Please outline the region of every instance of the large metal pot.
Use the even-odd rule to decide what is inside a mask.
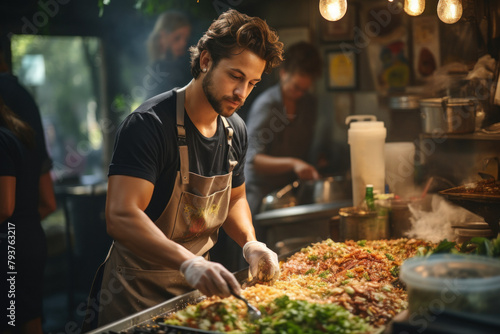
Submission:
[[[339,210],[339,215],[332,218],[330,222],[330,228],[332,237],[335,241],[356,240],[372,240],[385,239],[389,238],[389,234],[388,215],[380,211],[367,212],[356,207],[344,207]]]
[[[475,128],[476,109],[477,105],[476,101],[472,99],[462,98],[433,98],[420,100],[420,113],[422,121],[422,129],[425,133],[438,134],[446,133],[450,134],[455,133],[469,133],[474,132]]]
[[[351,199],[351,183],[342,177],[338,176],[336,177],[327,177],[316,180],[312,180],[308,181],[300,180],[295,181],[278,190],[272,192],[263,198],[260,212],[263,212],[272,210],[300,205],[313,204],[329,203],[340,200]]]
[[[350,192],[352,191],[350,183],[346,181],[343,177],[328,177],[317,180],[301,181],[297,189],[297,199],[300,204],[308,204],[329,203],[338,200],[342,200],[349,199],[351,196]]]

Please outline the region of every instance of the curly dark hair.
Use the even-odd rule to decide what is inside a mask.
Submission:
[[[298,73],[310,75],[314,78],[318,78],[321,74],[322,70],[322,59],[316,47],[308,42],[302,41],[294,44],[287,48],[284,54],[284,60],[281,66],[287,73]]]
[[[270,73],[272,69],[278,66],[283,59],[283,43],[279,41],[277,33],[269,27],[265,21],[257,17],[250,17],[233,9],[230,9],[219,16],[211,25],[195,46],[190,47],[191,59],[191,72],[194,78],[197,78],[201,71],[200,64],[200,56],[203,50],[207,50],[210,54],[215,67],[221,59],[230,57],[235,54],[240,49],[248,49],[266,61],[264,73]]]
[[[25,122],[20,119],[5,103],[1,95],[0,97],[0,126],[6,127],[8,129],[25,145],[30,149],[35,149],[35,134],[33,129]]]

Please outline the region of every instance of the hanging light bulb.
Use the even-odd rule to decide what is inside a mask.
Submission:
[[[404,10],[408,15],[415,16],[422,14],[425,8],[425,0],[405,0],[404,5]]]
[[[319,5],[319,9],[322,16],[326,19],[330,21],[337,21],[341,19],[345,14],[347,10],[347,0],[320,0]]]
[[[463,12],[462,1],[460,0],[439,0],[437,8],[437,13],[440,20],[445,23],[450,24],[456,23],[461,17]]]

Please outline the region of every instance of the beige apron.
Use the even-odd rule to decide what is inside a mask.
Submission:
[[[182,245],[196,255],[208,257],[208,252],[217,240],[218,230],[226,219],[228,213],[231,190],[232,171],[237,163],[234,158],[231,146],[233,131],[226,119],[222,117],[229,147],[228,154],[229,171],[227,174],[208,177],[189,172],[189,162],[184,123],[184,108],[185,88],[177,90],[176,99],[177,129],[180,158],[180,170],[177,174],[172,195],[164,211],[155,223],[168,238]],[[99,327],[160,303],[172,297],[192,290],[178,270],[174,270],[148,261],[137,256],[115,240],[111,248],[105,263],[98,307],[99,312],[98,323]]]

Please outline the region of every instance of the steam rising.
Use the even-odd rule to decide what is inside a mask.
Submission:
[[[412,215],[411,219],[412,229],[406,233],[410,237],[421,239],[437,243],[444,239],[451,241],[455,239],[455,235],[451,225],[474,221],[484,221],[483,218],[461,207],[452,204],[439,195],[428,195],[432,196],[430,209],[425,210],[420,206],[416,204],[410,204],[409,208]]]

